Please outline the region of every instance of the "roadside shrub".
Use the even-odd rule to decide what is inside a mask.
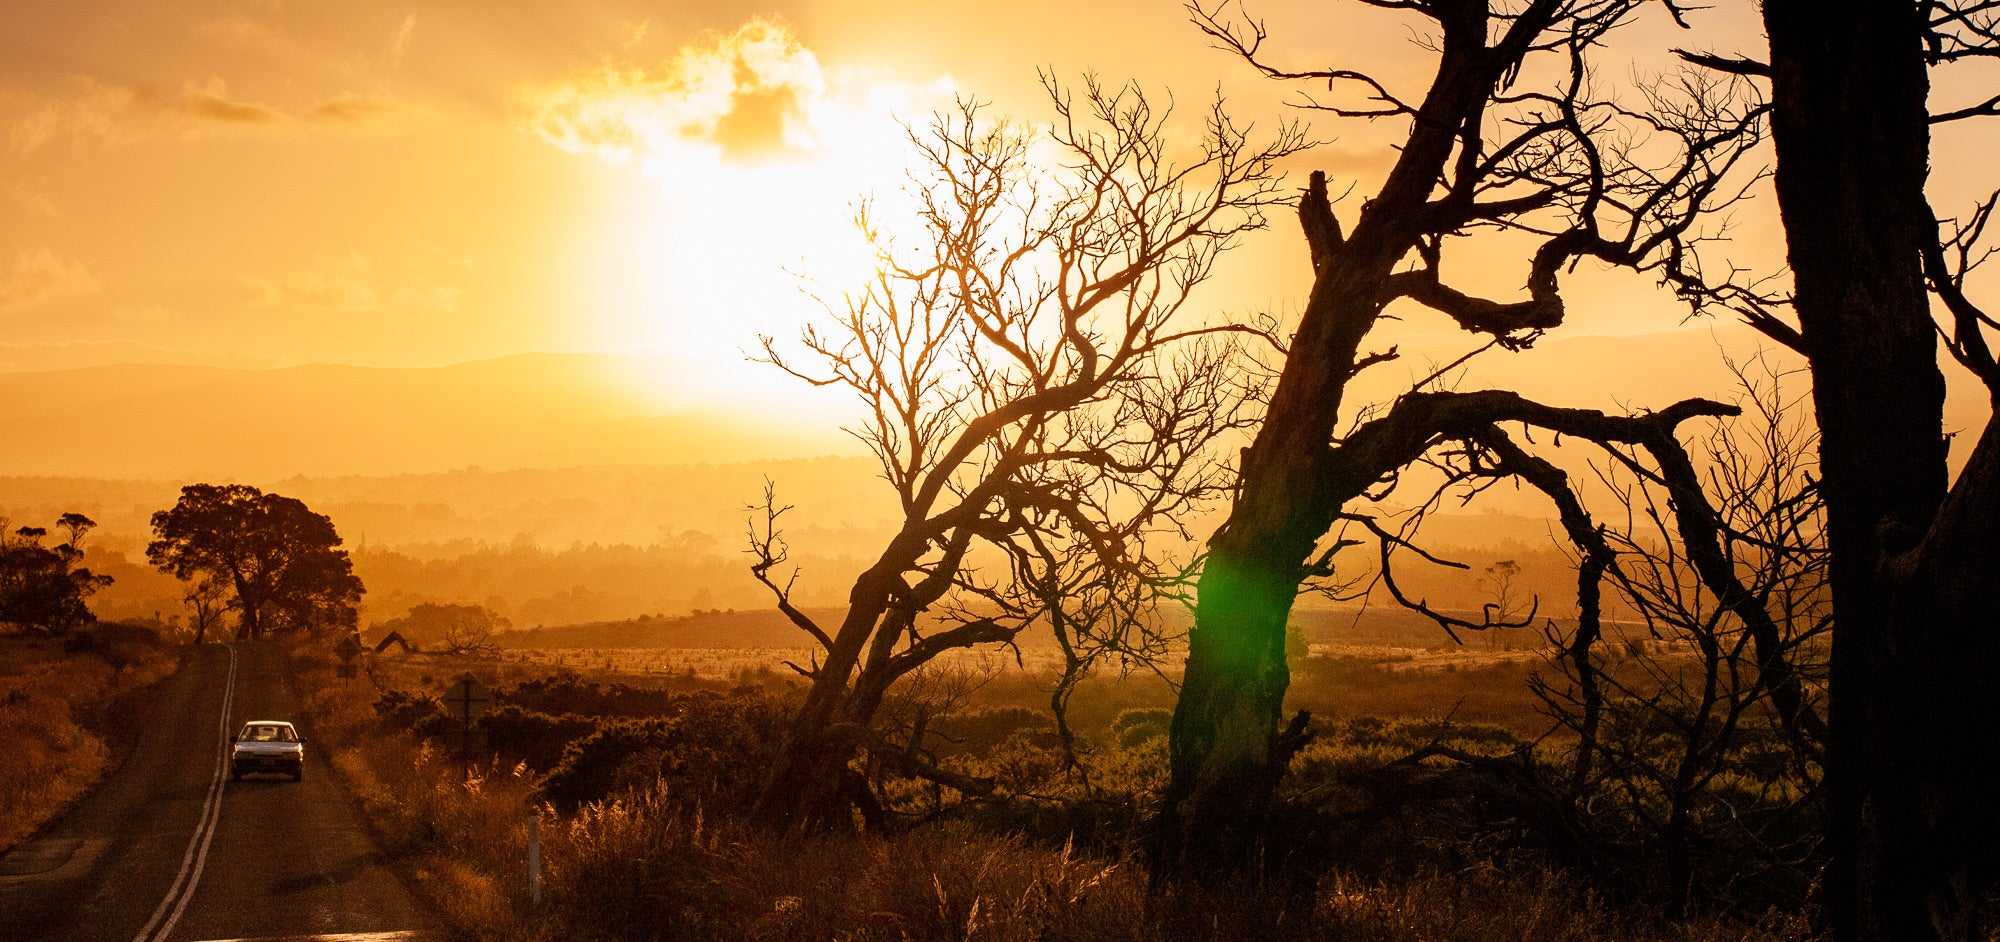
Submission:
[[[479,720],[487,731],[489,748],[498,755],[523,762],[536,773],[548,772],[560,761],[571,744],[597,731],[603,722],[598,718],[573,714],[552,715],[527,709],[515,703],[502,703]]]
[[[372,707],[384,729],[394,731],[413,731],[422,723],[434,717],[440,718],[446,715],[442,703],[435,695],[411,692],[398,689],[390,689],[382,692]]]
[[[732,694],[701,693],[676,697],[669,716],[640,719],[603,719],[596,730],[569,744],[542,783],[544,797],[559,807],[571,808],[658,781],[673,795],[724,814],[746,808],[774,757],[787,718],[781,709],[761,695],[740,692]]]
[[[143,698],[134,694],[173,672],[175,661],[155,633],[131,626],[100,624],[57,641],[43,637],[0,636],[0,757],[0,852],[32,833],[88,789],[114,758],[114,750],[134,736],[142,720]]]
[[[658,777],[661,757],[682,725],[677,719],[613,720],[598,727],[595,731],[567,745],[557,763],[541,783],[542,796],[561,810],[572,810],[587,803],[603,801],[619,790]],[[642,770],[654,773],[642,777]]]
[[[595,681],[587,681],[573,671],[564,671],[550,676],[524,680],[512,687],[498,692],[499,702],[515,704],[525,709],[553,715],[572,714],[641,718],[665,714],[672,709],[678,696],[663,686],[636,687],[621,683],[602,685]]]

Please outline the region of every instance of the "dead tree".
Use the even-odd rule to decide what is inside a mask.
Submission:
[[[871,283],[828,304],[828,322],[805,329],[797,356],[766,337],[765,359],[799,379],[853,392],[866,411],[851,431],[874,453],[903,513],[900,529],[853,585],[841,624],[824,626],[791,604],[780,518],[787,509],[769,491],[751,524],[753,572],[818,651],[809,664],[795,666],[811,683],[754,811],[763,824],[787,828],[838,828],[875,804],[856,758],[884,747],[872,725],[893,685],[949,650],[1007,644],[1033,624],[1052,629],[1075,664],[1110,649],[1149,656],[1164,643],[1153,600],[1185,571],[1158,551],[1162,536],[1181,540],[1178,521],[1228,481],[1213,444],[1243,424],[1247,386],[1228,339],[1244,328],[1204,325],[1184,309],[1223,251],[1263,222],[1262,208],[1279,199],[1275,163],[1306,144],[1294,129],[1256,145],[1216,107],[1199,147],[1178,160],[1164,135],[1168,116],[1136,88],[1085,84],[1078,95],[1048,81],[1057,116],[1046,138],[1058,152],[1055,169],[1030,165],[1031,136],[1013,125],[986,122],[970,102],[911,135],[921,167],[912,175],[917,225],[902,244],[864,211],[860,222],[878,247],[879,269]],[[896,757],[899,772],[952,782],[913,748]]]
[[[1989,420],[1955,481],[1951,478],[1939,345],[1991,392],[2000,390],[1991,344],[1998,322],[1968,295],[1965,276],[1986,254],[1979,246],[1992,201],[1941,227],[1926,194],[1932,125],[1998,115],[1997,97],[1968,101],[1932,94],[1931,74],[1957,63],[2000,57],[2000,7],[1986,0],[1915,0],[1868,4],[1773,1],[1763,4],[1769,59],[1686,52],[1691,62],[1770,82],[1776,187],[1792,273],[1792,293],[1744,307],[1750,323],[1805,357],[1812,373],[1827,515],[1834,619],[1826,790],[1829,861],[1822,903],[1835,940],[1982,938],[1992,917],[1986,901],[2000,874],[2000,818],[1986,792],[1980,746],[1962,734],[2000,721],[2000,696],[1983,672],[2000,652],[1992,627],[2000,616],[1986,584],[2000,562],[2000,433]]]
[[[1521,349],[1564,321],[1559,273],[1583,259],[1649,272],[1676,290],[1701,283],[1702,219],[1740,199],[1745,185],[1727,172],[1755,144],[1763,109],[1739,81],[1689,73],[1648,87],[1645,109],[1623,108],[1594,90],[1589,56],[1604,35],[1641,4],[1624,0],[1539,0],[1511,5],[1462,0],[1364,3],[1408,12],[1438,67],[1427,89],[1413,96],[1354,69],[1288,69],[1265,60],[1265,27],[1204,6],[1191,7],[1196,23],[1221,45],[1275,78],[1309,81],[1328,90],[1309,105],[1341,118],[1403,121],[1408,130],[1386,176],[1347,228],[1336,215],[1324,177],[1315,174],[1298,208],[1316,279],[1257,437],[1245,454],[1231,516],[1210,541],[1186,672],[1172,732],[1171,775],[1157,834],[1157,867],[1235,868],[1257,853],[1273,787],[1300,742],[1301,719],[1280,730],[1282,700],[1289,680],[1283,657],[1284,624],[1301,582],[1330,571],[1341,540],[1323,543],[1335,522],[1361,515],[1348,506],[1381,494],[1404,468],[1440,447],[1461,447],[1498,421],[1608,422],[1617,417],[1540,406],[1504,392],[1414,393],[1358,423],[1344,393],[1355,374],[1397,356],[1389,341],[1363,352],[1389,305],[1403,300],[1441,315],[1492,347]],[[1513,300],[1481,299],[1448,284],[1444,256],[1464,239],[1497,230],[1538,239],[1525,267],[1526,297]],[[1664,409],[1654,421],[1672,423],[1722,407],[1693,401]]]
[[[1799,904],[1817,866],[1819,842],[1810,838],[1824,751],[1825,647],[1830,621],[1825,582],[1827,556],[1810,421],[1782,395],[1775,373],[1753,382],[1741,371],[1753,417],[1719,423],[1702,439],[1698,458],[1675,442],[1651,440],[1638,449],[1616,447],[1598,473],[1609,512],[1592,516],[1552,466],[1505,441],[1493,440],[1497,472],[1512,472],[1552,496],[1579,555],[1579,617],[1573,625],[1547,624],[1556,676],[1536,678],[1535,690],[1558,725],[1576,735],[1569,786],[1576,830],[1655,870],[1655,895],[1676,907],[1695,897],[1722,901],[1733,884],[1755,882],[1767,893],[1790,893]],[[1644,644],[1601,645],[1599,592],[1602,585],[1641,617]]]

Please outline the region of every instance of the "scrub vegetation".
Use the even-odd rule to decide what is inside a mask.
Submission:
[[[1226,883],[1156,878],[1143,857],[1144,829],[1164,787],[1173,689],[1155,674],[1107,675],[1083,682],[1069,704],[1078,764],[1072,766],[1045,705],[1056,666],[948,665],[919,675],[883,708],[882,721],[906,734],[918,728],[931,767],[992,785],[971,799],[872,754],[868,773],[890,825],[789,835],[752,825],[752,804],[804,686],[785,671],[736,665],[704,674],[652,652],[571,649],[565,667],[513,653],[496,660],[394,652],[366,657],[356,678],[338,679],[331,645],[302,638],[296,659],[316,730],[388,852],[461,937],[541,939],[1643,939],[1778,939],[1804,936],[1804,916],[1791,887],[1761,886],[1680,908],[1661,905],[1655,861],[1597,846],[1614,864],[1583,870],[1556,836],[1559,813],[1533,820],[1527,813],[1561,777],[1563,749],[1535,740],[1552,725],[1527,683],[1549,650],[1473,650],[1427,640],[1414,625],[1399,632],[1371,623],[1369,634],[1402,644],[1327,644],[1328,626],[1301,633],[1293,694],[1303,703],[1327,707],[1280,794],[1289,838],[1272,871]],[[435,695],[468,670],[498,693],[467,763],[460,760],[459,728]],[[526,868],[529,818],[538,818],[544,879],[540,904],[530,902]],[[1643,826],[1637,809],[1624,809],[1628,829]],[[1592,837],[1636,833],[1601,826]]]

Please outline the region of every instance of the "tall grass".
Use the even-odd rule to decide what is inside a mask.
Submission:
[[[0,755],[7,759],[0,763],[0,853],[24,839],[79,797],[105,772],[112,755],[111,730],[130,728],[130,717],[110,707],[114,700],[171,674],[174,658],[151,633],[105,625],[65,640],[0,635]]]
[[[527,940],[1012,940],[1274,942],[1333,939],[1363,942],[1449,942],[1499,939],[1754,942],[1805,937],[1797,921],[1755,926],[1713,915],[1681,919],[1597,897],[1575,876],[1528,863],[1324,873],[1313,879],[1209,885],[1190,881],[1153,886],[1124,841],[1068,840],[1013,813],[950,816],[892,834],[777,835],[747,827],[670,780],[655,779],[563,813],[538,800],[532,773],[487,762],[466,781],[455,757],[384,726],[372,708],[381,691],[368,679],[338,680],[325,656],[304,648],[298,659],[319,733],[391,857],[459,938]],[[525,888],[527,816],[539,819],[545,880],[542,903],[531,905]],[[1336,737],[1358,754],[1376,739],[1429,735],[1424,729],[1356,723]],[[1133,729],[1132,761],[1158,757],[1159,738]],[[1312,761],[1332,770],[1356,757],[1317,753]],[[1140,786],[1154,777],[1136,766],[1126,777]]]
[[[501,768],[489,760],[468,768],[454,755],[382,727],[372,706],[381,692],[368,677],[339,678],[324,643],[308,640],[293,651],[293,665],[306,696],[305,708],[339,778],[360,807],[379,844],[416,890],[459,937],[486,939],[534,939],[520,916],[527,910],[526,849],[532,783],[524,769]]]
[[[1439,872],[1373,879],[1335,872],[1304,888],[1184,884],[1149,889],[1143,870],[1127,862],[1029,842],[956,822],[890,836],[842,835],[808,839],[777,837],[708,818],[651,790],[583,809],[549,830],[549,906],[531,921],[537,937],[573,939],[688,940],[1049,940],[1267,942],[1334,939],[1358,942],[1449,942],[1479,940],[1745,942],[1803,937],[1799,925],[1748,926],[1715,916],[1671,922],[1650,911],[1605,904],[1568,877],[1544,870]]]

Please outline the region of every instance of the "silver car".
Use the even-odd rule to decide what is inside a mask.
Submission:
[[[238,734],[232,737],[231,773],[233,779],[240,781],[245,774],[256,773],[289,774],[295,783],[303,778],[303,741],[290,721],[254,720],[247,723]]]

